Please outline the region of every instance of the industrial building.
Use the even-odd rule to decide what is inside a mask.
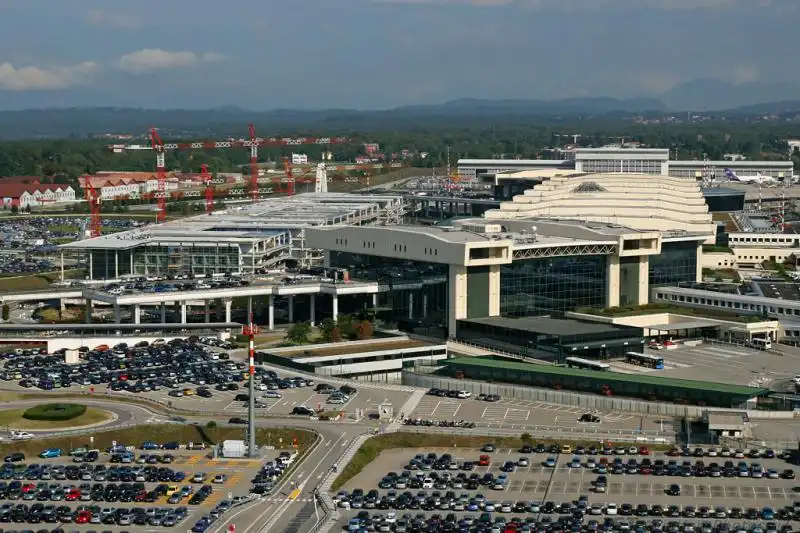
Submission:
[[[451,226],[320,226],[306,230],[307,245],[325,250],[325,266],[348,270],[351,281],[375,281],[390,288],[414,280],[426,280],[424,286],[378,294],[378,307],[412,323],[441,329],[455,338],[459,320],[499,316],[533,316],[563,313],[581,307],[608,307],[648,303],[651,287],[700,281],[703,242],[714,242],[715,226],[697,182],[649,174],[586,174],[574,172],[547,180],[479,218],[454,219]]]
[[[74,242],[60,246],[61,253],[88,254],[90,280],[117,279],[123,276],[164,276],[181,274],[206,275],[230,273],[251,274],[284,265],[308,266],[322,259],[321,252],[306,245],[305,232],[309,227],[341,224],[400,223],[403,207],[402,196],[371,196],[328,193],[324,194],[308,193],[286,198],[272,199],[199,216],[191,217],[147,227]]]
[[[556,169],[592,173],[630,173],[660,175],[701,180],[715,177],[722,181],[725,169],[729,168],[739,175],[752,175],[759,174],[780,180],[793,178],[793,164],[791,160],[783,161],[670,160],[670,149],[650,148],[634,148],[605,147],[601,148],[576,148],[574,159],[554,160],[524,160],[462,159],[458,160],[458,173],[461,180],[476,181],[490,179],[497,174],[527,170],[537,170]]]

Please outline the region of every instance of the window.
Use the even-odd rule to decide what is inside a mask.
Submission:
[[[696,242],[663,243],[661,254],[649,256],[649,283],[651,287],[666,285],[672,285],[683,282],[695,282],[697,274],[697,247]]]
[[[581,307],[604,307],[606,303],[606,256],[586,256],[531,259],[501,266],[501,314],[511,316],[529,316],[568,311]]]

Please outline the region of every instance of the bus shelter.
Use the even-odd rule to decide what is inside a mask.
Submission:
[[[701,320],[691,320],[672,323],[659,324],[648,326],[651,335],[664,339],[719,338],[721,329],[723,325],[721,322],[705,319]]]

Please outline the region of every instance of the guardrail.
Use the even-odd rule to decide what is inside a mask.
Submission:
[[[600,441],[661,444],[673,444],[676,439],[650,434],[601,430],[597,428],[565,427],[551,430],[544,426],[536,427],[515,429],[489,428],[479,428],[477,434],[482,436],[517,437],[524,433],[533,433],[538,438],[553,440],[578,440],[582,438],[594,441]],[[476,435],[475,429],[414,426],[402,426],[401,432],[422,433],[444,433],[462,436]]]

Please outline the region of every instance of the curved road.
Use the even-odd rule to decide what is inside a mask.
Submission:
[[[79,399],[79,403],[111,412],[115,415],[115,419],[89,427],[70,430],[36,431],[30,431],[40,437],[51,436],[81,431],[103,431],[121,427],[151,423],[164,422],[163,417],[159,420],[156,414],[144,407],[133,404],[127,404],[120,402],[85,399]],[[3,407],[10,409],[26,408],[42,403],[42,400],[33,399],[4,402]],[[46,394],[41,397],[46,398]]]

